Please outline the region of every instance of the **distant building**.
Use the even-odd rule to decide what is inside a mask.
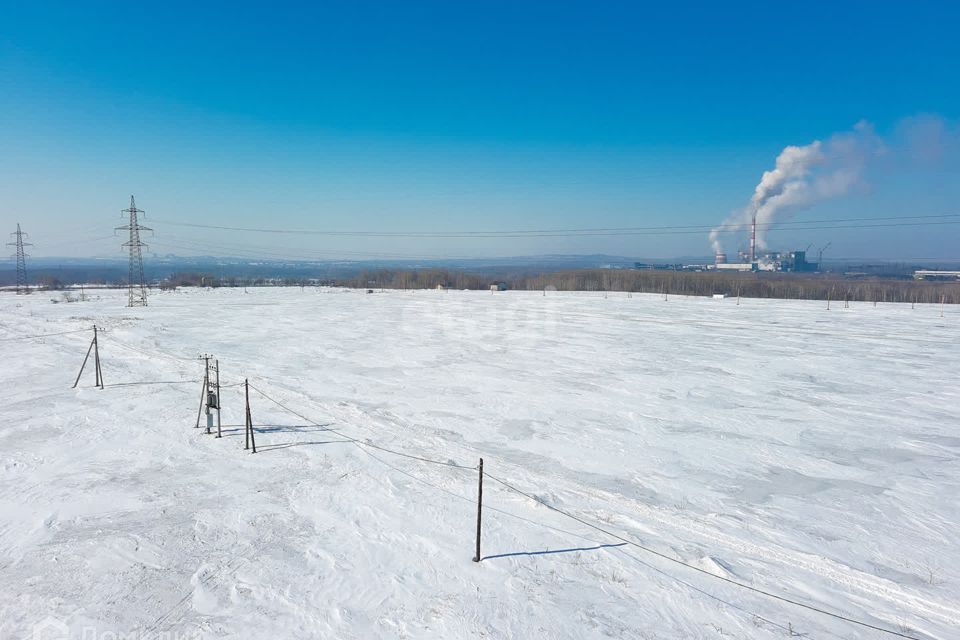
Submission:
[[[646,263],[636,262],[634,264],[634,269],[641,270],[653,270],[676,271],[682,270],[683,266],[679,264]]]
[[[496,291],[506,291],[508,288],[506,284],[502,282],[498,282],[490,285],[491,292]]]
[[[715,269],[722,271],[738,271],[742,272],[757,271],[757,263],[751,263],[747,262],[745,263],[719,263],[715,265]]]
[[[807,262],[805,251],[795,251],[791,252],[773,252],[765,254],[758,259],[760,269],[763,270],[785,272],[813,272],[818,271],[819,264]]]
[[[791,252],[769,252],[758,255],[754,261],[750,261],[747,255],[742,252],[738,254],[739,262],[729,264],[727,255],[723,253],[716,254],[714,267],[716,270],[737,271],[795,272],[813,272],[818,270],[818,264],[806,261],[806,251],[793,251]]]
[[[916,270],[914,273],[914,278],[918,280],[951,280],[960,279],[960,271],[938,270]]]

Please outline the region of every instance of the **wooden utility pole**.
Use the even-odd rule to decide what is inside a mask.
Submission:
[[[256,448],[249,401],[249,384],[248,379],[245,379],[245,393],[246,407],[245,411],[246,425],[246,441],[245,450],[252,449],[251,453],[256,453]]]
[[[216,392],[217,428],[217,438],[222,438],[221,429],[221,394],[219,376],[219,361],[215,359],[215,371],[216,377],[215,384]]]
[[[102,389],[104,388],[101,365],[99,356],[98,343],[98,330],[95,324],[93,328],[94,334],[93,341],[95,361],[96,377],[96,384]]]
[[[206,354],[198,358],[205,360],[205,372],[203,384],[201,392],[201,396],[195,428],[199,428],[200,416],[202,415],[204,406],[207,401],[207,394],[209,390],[209,362],[210,356]]]
[[[76,388],[86,364],[92,351],[95,357],[94,365],[95,369],[95,386],[100,387],[102,390],[104,387],[98,349],[98,329],[94,324],[93,329],[94,334],[75,382],[72,388]]]
[[[476,536],[476,552],[473,561],[478,563],[481,559],[481,527],[482,505],[483,468],[483,459],[480,457],[479,468],[478,501]]]

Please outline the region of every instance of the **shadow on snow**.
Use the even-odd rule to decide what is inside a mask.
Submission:
[[[521,556],[535,556],[555,554],[595,550],[624,546],[628,543],[617,543],[615,544],[604,544],[591,547],[585,547],[549,550],[526,552],[516,552],[494,555],[482,556],[482,560],[496,559],[501,558]]]

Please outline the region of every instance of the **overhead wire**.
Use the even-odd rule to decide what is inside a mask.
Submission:
[[[0,341],[27,340],[32,339],[41,338],[79,333],[92,331],[90,328],[81,329],[61,332],[31,335],[0,338]]]
[[[172,242],[156,241],[150,243],[155,246],[192,251],[212,251],[228,252],[243,257],[251,257],[255,258],[270,257],[281,259],[294,259],[298,257],[315,260],[330,260],[332,256],[369,257],[373,258],[422,260],[431,259],[470,259],[465,256],[426,254],[411,254],[368,251],[355,251],[336,249],[325,249],[313,248],[292,252],[279,250],[275,247],[268,247],[246,244],[225,243],[219,240],[213,243],[176,237],[171,237]]]
[[[552,505],[537,497],[520,489],[505,481],[484,471],[483,475],[495,481],[510,490],[538,503],[557,513],[622,542],[663,559],[740,588],[826,616],[886,634],[911,640],[920,640],[920,638],[872,624],[861,620],[833,612],[752,586],[740,581],[716,574],[653,549]],[[477,468],[442,462],[391,450],[358,440],[317,422],[277,401],[252,385],[249,385],[261,395],[287,411],[316,426],[323,426],[329,430],[353,442],[405,457],[446,466],[455,466],[462,469],[476,470]],[[470,500],[441,487],[428,482],[394,466],[367,452],[384,464],[418,481],[422,482],[460,499]],[[701,590],[670,574],[666,575],[700,592],[726,604],[730,604],[720,598]],[[781,629],[788,628],[746,610],[736,605],[731,605]],[[647,566],[643,561],[635,559]],[[666,573],[661,570],[657,569],[661,573]]]
[[[783,625],[701,589],[690,583],[621,550],[617,550],[627,557],[695,591],[782,630],[791,631],[790,627]],[[473,505],[473,499],[456,493],[395,466],[366,449],[362,449],[365,453],[385,466],[411,479],[455,498]],[[495,507],[487,505],[485,510],[494,512],[550,530],[599,544],[598,540],[535,520]],[[316,426],[322,425],[263,394],[259,389],[254,389],[259,393],[287,411]],[[323,424],[326,429],[336,432]],[[415,458],[422,461],[428,461],[422,458]],[[489,476],[485,471],[484,475]]]
[[[293,229],[231,226],[160,220],[162,224],[214,230],[275,234],[370,237],[441,238],[496,238],[609,235],[648,235],[700,233],[704,231],[715,231],[723,233],[739,232],[748,227],[749,223],[710,225],[675,225],[628,227],[560,229],[508,230],[504,231],[484,230],[450,231],[384,231]],[[889,226],[921,226],[943,224],[960,224],[960,214],[938,214],[934,215],[865,217],[767,222],[759,222],[755,225],[760,229],[774,230],[780,228],[806,229],[853,228],[863,228]],[[837,225],[850,222],[880,222],[878,224]],[[831,226],[819,227],[808,227],[813,224],[826,224]],[[925,220],[928,222],[903,222],[912,220]],[[946,222],[937,220],[954,219]]]
[[[484,471],[484,475],[512,491],[524,496],[553,511],[616,539],[663,559],[716,579],[767,597],[775,599],[820,614],[890,635],[913,640],[921,640],[920,638],[882,627],[860,620],[829,611],[749,585],[743,582],[722,576],[716,574],[643,545],[631,539],[611,531],[552,505],[541,499],[516,487],[505,481]]]
[[[473,499],[455,493],[416,476],[387,462],[366,449],[361,449],[366,453],[386,466],[419,482],[448,494],[453,497],[474,504]],[[568,535],[579,537],[585,540],[594,541],[590,538],[509,512],[489,505],[486,509],[538,526]],[[320,427],[346,437],[326,424],[322,424],[297,411],[265,394],[251,384],[250,387],[269,400],[286,411],[306,421],[309,426]],[[374,445],[373,448],[397,454],[407,458],[411,458],[422,462],[437,463],[443,466],[450,466],[448,462],[436,461],[386,449]],[[369,446],[373,443],[347,438],[349,441]],[[478,466],[469,467],[461,465],[459,468],[476,471]],[[221,385],[221,389],[227,386],[244,386],[245,382],[228,385]]]
[[[618,552],[653,571],[660,574],[705,596],[751,616],[779,629],[789,632],[793,631],[789,626],[778,623],[702,589],[647,562],[618,548],[613,551],[609,549],[606,549],[608,553]]]
[[[248,386],[268,400],[292,414],[297,416],[316,426],[321,426],[338,435],[360,446],[373,448],[388,453],[432,464],[465,470],[476,470],[477,466],[464,465],[450,461],[443,461],[431,459],[395,450],[352,437],[326,425],[322,425],[280,402],[253,385]]]
[[[495,231],[343,231],[307,229],[244,227],[160,220],[161,223],[191,228],[275,235],[280,234],[337,238],[451,239],[503,239],[626,236],[698,235],[712,231],[723,234],[740,233],[750,225],[744,223],[715,225],[678,225],[565,229],[546,229]],[[460,255],[416,254],[394,252],[315,248],[298,249],[292,252],[272,247],[226,243],[219,238],[212,242],[174,236],[171,243],[160,240],[152,241],[155,246],[190,252],[213,252],[224,255],[253,258],[266,258],[318,260],[328,260],[334,257],[352,258],[422,260],[470,260],[473,256]],[[960,213],[931,215],[858,217],[757,223],[757,228],[770,232],[789,230],[793,231],[917,227],[960,225]]]
[[[158,356],[182,363],[193,363],[195,359],[178,356],[157,350],[152,351],[147,351],[126,343],[118,339],[114,336],[111,336],[111,341],[107,344],[113,344],[148,357],[153,357]],[[106,330],[104,333],[108,333]]]

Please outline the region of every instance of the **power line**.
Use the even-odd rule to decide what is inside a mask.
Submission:
[[[492,230],[442,231],[345,231],[225,226],[173,221],[162,221],[169,225],[216,230],[273,234],[374,237],[439,238],[490,238],[576,236],[697,234],[713,230],[723,233],[736,233],[746,228],[746,224],[692,225],[678,225],[607,228],[511,230],[501,231]],[[757,223],[757,227],[772,230],[783,228],[803,230],[913,226],[960,224],[960,214],[869,217],[808,220]],[[853,222],[878,222],[874,224],[838,225]],[[925,220],[928,222],[903,222],[911,220]],[[815,224],[826,224],[830,226],[808,226]]]
[[[910,640],[920,640],[919,638],[868,623],[778,595],[733,579],[718,575],[701,568],[652,549],[635,541],[603,528],[575,515],[556,507],[533,495],[521,490],[501,479],[484,472],[485,476],[499,483],[508,489],[526,497],[553,511],[609,536],[666,560],[711,577],[750,591],[818,613],[880,632]]]
[[[381,451],[427,463],[448,467],[466,470],[476,470],[476,466],[463,465],[448,461],[441,461],[418,456],[376,445],[370,442],[354,438],[326,425],[322,425],[314,421],[302,414],[294,410],[275,399],[253,385],[249,387],[254,390],[262,396],[290,413],[299,417],[315,426],[323,427],[336,434],[360,446],[373,448]]]
[[[159,356],[170,360],[179,363],[192,365],[195,359],[178,356],[161,351],[147,351],[125,343],[113,336],[109,344],[118,346],[151,358]]]
[[[157,246],[188,251],[214,251],[239,257],[293,259],[298,257],[309,260],[329,260],[331,256],[345,256],[390,259],[423,260],[475,260],[477,256],[439,255],[312,248],[289,251],[278,250],[276,246],[266,247],[256,245],[218,242],[212,243],[181,238],[174,236],[171,242],[156,242]],[[706,227],[696,230],[688,230],[684,227],[664,227],[649,231],[599,231],[595,233],[576,233],[560,232],[533,234],[500,234],[474,235],[453,233],[444,235],[396,234],[384,237],[428,240],[432,239],[457,238],[470,240],[485,239],[560,238],[621,236],[647,236],[700,235],[708,231]],[[767,231],[797,231],[942,226],[960,224],[959,220],[867,224],[859,224],[810,226],[810,222],[805,222],[806,226],[799,227],[771,226]],[[327,232],[290,231],[291,234],[304,235],[316,234],[328,236]],[[914,260],[950,260],[946,258],[910,258]],[[207,225],[203,228],[241,230],[237,228],[215,227]],[[739,229],[731,228],[721,233],[736,233]],[[352,237],[368,238],[377,237],[372,234]],[[544,261],[551,260],[547,256]]]
[[[729,602],[697,587],[671,574],[625,552],[619,551],[627,557],[695,591],[773,626],[787,631],[791,628],[775,622],[743,607]],[[359,441],[315,421],[277,401],[251,385],[254,390],[287,411],[315,426],[321,426],[357,444],[364,444],[380,450],[425,462],[429,462],[449,466],[448,463],[439,462],[387,449]],[[473,505],[473,499],[460,495],[392,465],[369,451],[363,450],[370,456],[385,466],[425,485]],[[494,507],[487,507],[487,509],[538,526],[593,542],[598,542],[579,534],[561,529]],[[648,549],[634,542],[620,538],[625,543],[633,545],[670,560],[697,570],[713,577],[720,578],[761,593],[766,593],[759,590],[716,575]],[[519,493],[540,503],[549,508],[603,533],[616,537],[616,535],[551,506],[523,492],[511,487]],[[773,594],[765,594],[809,609],[837,617],[836,615],[799,603],[795,603]],[[506,483],[484,472],[485,475],[509,487]],[[913,640],[919,639],[894,632],[889,632]],[[459,467],[475,471],[476,467]],[[887,630],[866,625],[881,631]]]
[[[4,338],[0,338],[0,341],[29,340],[28,339],[42,338],[76,333],[87,332],[90,330],[85,328],[83,329],[68,331],[53,333],[32,335],[20,336]]]
[[[44,248],[47,249],[65,246],[76,246],[77,243],[89,243],[103,241],[117,238],[114,232],[113,234],[103,236],[82,238],[75,238],[58,242],[48,243],[44,243]]]
[[[459,259],[468,260],[472,258],[465,256],[392,253],[369,251],[354,251],[339,249],[321,249],[313,248],[295,253],[278,251],[276,246],[272,247],[263,247],[255,245],[217,242],[213,243],[181,238],[175,236],[171,237],[172,243],[155,241],[152,245],[192,251],[203,250],[215,250],[232,253],[241,257],[245,254],[249,257],[274,257],[288,260],[297,256],[317,260],[330,260],[331,256],[346,256],[369,257],[387,259],[408,259],[412,260],[435,259]]]
[[[658,557],[711,577],[764,596],[781,601],[823,615],[890,635],[911,640],[921,640],[914,636],[877,626],[864,621],[839,614],[764,590],[733,579],[718,575],[696,566],[662,553],[597,525],[552,505],[533,495],[523,491],[505,481],[486,472],[482,473],[506,488],[538,503],[553,511],[593,529]],[[359,445],[369,446],[379,450],[424,462],[472,470],[477,468],[423,458],[381,447],[355,439],[329,427],[324,427]],[[256,391],[282,408],[316,426],[323,426],[300,413],[284,405],[251,385]],[[781,626],[757,615],[758,618],[782,628]],[[408,473],[402,472],[416,479],[421,480]],[[669,576],[685,584],[682,580]],[[444,492],[454,494],[441,488]]]
[[[791,628],[787,626],[773,621],[747,609],[697,587],[694,585],[632,555],[621,549],[617,549],[618,552],[653,571],[658,573],[701,594],[718,602],[749,615],[781,630],[790,632]]]
[[[670,579],[718,602],[749,615],[770,625],[785,631],[790,631],[790,627],[775,622],[743,607],[730,602],[695,586],[690,583],[644,561],[622,550],[617,550],[621,554]],[[364,452],[385,466],[417,482],[468,503],[472,506],[475,504],[474,499],[460,495],[417,476],[397,467],[368,451]],[[493,506],[484,506],[485,510],[497,513],[546,529],[598,544],[602,542],[580,534],[555,527],[542,522],[530,519]]]

